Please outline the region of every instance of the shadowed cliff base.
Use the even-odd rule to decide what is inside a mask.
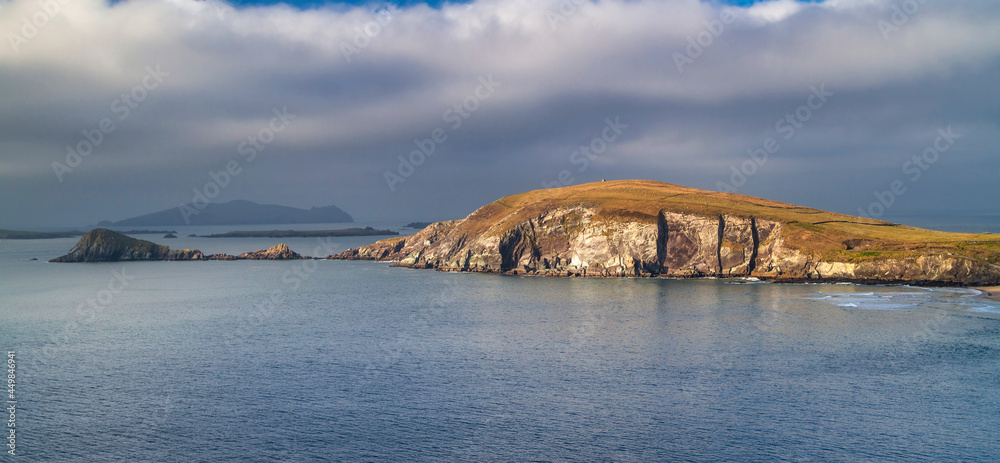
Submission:
[[[735,194],[707,191],[647,180],[623,180],[533,191],[506,197],[482,207],[461,220],[434,223],[414,235],[387,239],[328,257],[332,259],[386,261],[404,267],[459,271],[556,276],[623,277],[754,277],[775,281],[843,281],[863,283],[895,283],[986,286],[1000,284],[1000,235],[937,232]]]

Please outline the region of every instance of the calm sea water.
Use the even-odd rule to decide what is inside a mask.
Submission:
[[[75,239],[35,241],[0,241],[0,349],[17,351],[17,461],[823,461],[997,461],[1000,454],[1000,307],[969,290],[839,285],[776,285],[733,281],[585,280],[509,277],[398,269],[371,262],[177,262],[53,264],[44,261],[68,251]],[[183,239],[162,243],[212,252],[253,250],[283,241],[300,253],[322,255],[372,241],[368,238],[343,238],[316,254],[317,240]]]

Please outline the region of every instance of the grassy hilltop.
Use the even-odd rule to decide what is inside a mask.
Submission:
[[[862,259],[880,254],[909,254],[925,252],[947,252],[1000,264],[1000,235],[953,233],[928,230],[877,220],[851,216],[738,194],[708,191],[648,180],[620,180],[593,183],[554,189],[535,190],[502,198],[482,208],[476,221],[460,224],[463,232],[478,233],[496,225],[493,220],[515,223],[525,220],[547,209],[581,203],[597,206],[600,212],[595,218],[611,222],[632,221],[655,223],[658,212],[664,210],[710,216],[727,215],[767,219],[786,224],[786,244],[791,247],[821,253],[830,260]]]
[[[505,197],[484,206],[462,220],[434,223],[414,235],[389,239],[331,256],[340,259],[368,259],[397,262],[400,266],[446,270],[565,276],[664,276],[668,277],[753,276],[783,281],[805,280],[945,284],[994,284],[1000,280],[1000,235],[951,233],[934,231],[736,194],[700,190],[648,180],[621,180],[531,191]]]

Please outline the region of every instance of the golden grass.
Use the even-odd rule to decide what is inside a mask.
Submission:
[[[921,229],[877,220],[857,217],[737,194],[708,191],[648,180],[619,180],[532,191],[505,197],[482,208],[461,224],[457,231],[471,235],[481,234],[491,227],[504,231],[553,208],[580,205],[594,206],[598,211],[596,220],[654,223],[660,210],[713,217],[721,214],[770,220],[786,224],[785,241],[788,246],[810,251],[839,251],[833,254],[847,256],[854,260],[867,258],[856,252],[953,253],[979,259],[996,264],[1000,263],[1000,235],[951,233]],[[846,249],[845,240],[866,240],[871,242],[864,250],[854,251]]]

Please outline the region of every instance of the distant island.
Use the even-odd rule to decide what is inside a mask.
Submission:
[[[422,229],[432,224],[432,222],[412,222],[405,225],[404,228]]]
[[[115,231],[118,233],[131,235],[132,234],[174,234],[178,233],[174,230],[147,230],[143,229],[141,230],[137,230]],[[80,233],[81,236],[83,233]]]
[[[396,231],[375,229],[371,227],[355,228],[329,230],[281,230],[259,231],[233,231],[220,234],[202,235],[199,237],[214,238],[278,238],[301,237],[333,237],[399,235]]]
[[[45,239],[64,238],[82,236],[84,233],[80,231],[60,232],[39,232],[29,231],[7,230],[0,230],[0,239],[21,239],[25,240],[32,239]]]
[[[50,262],[68,263],[81,262],[155,261],[254,260],[286,260],[309,259],[292,251],[283,243],[267,249],[243,253],[235,256],[223,253],[205,256],[201,251],[188,249],[172,250],[167,246],[133,238],[107,229],[94,229],[83,236],[67,254],[51,260]]]
[[[188,204],[115,222],[103,221],[97,224],[102,227],[123,226],[174,226],[197,225],[243,225],[333,223],[349,223],[354,221],[351,215],[335,206],[315,207],[306,209],[277,205],[264,205],[245,200],[236,200],[224,203],[210,203],[206,206]]]
[[[778,282],[839,282],[990,287],[1000,285],[1000,234],[946,233],[824,211],[741,195],[700,190],[653,181],[630,180],[602,182],[534,191],[502,198],[473,212],[466,219],[434,223],[413,235],[390,238],[332,255],[326,259],[385,261],[397,266],[438,270],[569,277],[665,277],[670,278],[749,277]],[[234,256],[219,254],[206,256],[196,250],[176,250],[104,229],[95,229],[83,236],[68,254],[52,262],[95,262],[129,260],[181,260],[306,259],[282,245]]]
[[[44,239],[67,238],[80,236],[84,235],[84,232],[76,230],[68,232],[42,232],[28,231],[0,230],[0,239]],[[128,231],[121,231],[116,233],[133,235],[138,234],[169,234],[176,233],[175,231],[155,230],[130,230]]]
[[[1000,285],[1000,235],[951,233],[926,230],[872,219],[860,218],[736,194],[700,190],[648,180],[622,180],[532,191],[502,198],[475,211],[465,219],[435,223],[413,235],[390,238],[328,257],[334,259],[394,262],[394,266],[459,271],[556,276],[617,277],[753,277],[764,280],[791,282],[805,281],[975,286]]]

